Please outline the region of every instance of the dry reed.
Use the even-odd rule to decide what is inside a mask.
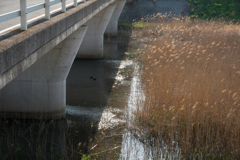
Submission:
[[[181,149],[182,156],[188,159],[196,158],[207,159],[211,158],[230,159],[240,159],[240,45],[240,26],[229,24],[224,24],[219,22],[191,21],[187,19],[173,18],[167,18],[167,15],[155,15],[142,20],[145,22],[151,22],[152,25],[148,25],[139,31],[147,42],[146,49],[140,58],[142,69],[140,76],[143,91],[145,98],[144,102],[139,96],[137,115],[138,122],[146,127],[151,135],[157,137],[159,141],[163,140],[169,144],[169,148],[173,147],[171,141],[177,141]]]

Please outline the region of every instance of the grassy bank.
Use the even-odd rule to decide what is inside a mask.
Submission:
[[[215,158],[224,159],[240,159],[240,71],[240,45],[240,27],[233,25],[229,25],[216,22],[195,21],[191,21],[187,19],[184,22],[179,19],[168,19],[160,17],[150,17],[154,20],[154,26],[147,26],[138,31],[146,42],[146,49],[144,53],[140,58],[142,66],[140,73],[142,87],[138,89],[144,92],[145,98],[144,102],[141,97],[138,97],[138,108],[136,112],[137,118],[137,123],[145,128],[150,135],[156,137],[160,148],[163,140],[171,148],[177,145],[181,148],[181,157],[188,159],[196,158],[205,159]],[[160,22],[155,22],[157,18]]]

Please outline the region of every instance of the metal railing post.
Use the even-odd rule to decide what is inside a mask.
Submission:
[[[14,18],[20,17],[21,30],[26,30],[28,29],[27,22],[27,14],[34,12],[41,9],[45,9],[45,14],[45,19],[50,19],[51,15],[49,14],[51,13],[50,10],[51,7],[50,6],[60,3],[62,3],[62,8],[58,8],[62,10],[62,12],[66,12],[66,6],[67,8],[66,1],[67,0],[43,0],[46,2],[38,4],[33,6],[31,6],[27,8],[27,0],[20,0],[20,10],[15,11],[0,15],[0,23]],[[78,0],[73,0],[73,5],[75,8],[78,4]],[[82,0],[81,2],[86,2],[86,0]],[[44,15],[39,16],[42,17],[44,16]],[[69,4],[68,6],[70,6]],[[31,19],[30,21],[32,21]]]
[[[21,30],[27,30],[27,14],[26,10],[27,6],[26,0],[20,0],[20,12],[21,16],[20,14],[21,18],[20,16],[21,22]]]
[[[49,5],[50,0],[45,0],[45,19],[50,19],[50,3]]]
[[[77,4],[77,0],[74,0],[74,5],[76,8]]]
[[[62,0],[62,12],[66,12],[66,0]]]

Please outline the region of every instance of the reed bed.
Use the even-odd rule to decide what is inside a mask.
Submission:
[[[146,49],[139,59],[141,62],[141,69],[140,74],[141,86],[138,90],[143,91],[145,101],[142,97],[138,97],[138,108],[136,112],[137,117],[137,122],[144,127],[151,136],[156,137],[160,148],[163,140],[170,149],[177,145],[181,151],[181,158],[190,159],[240,159],[240,44],[240,27],[232,24],[226,24],[219,22],[210,22],[198,20],[192,21],[188,19],[174,18],[167,18],[167,15],[154,15],[141,20],[142,23],[149,23],[145,27],[138,29],[146,43]]]

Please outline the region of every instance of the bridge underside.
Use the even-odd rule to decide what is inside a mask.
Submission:
[[[0,116],[10,118],[14,117],[21,118],[41,118],[46,119],[51,118],[61,118],[65,117],[66,103],[66,80],[67,76],[75,58],[99,59],[103,57],[103,37],[104,33],[116,36],[117,30],[117,23],[116,17],[118,19],[126,0],[117,0],[100,11],[85,21],[84,25],[79,26],[79,22],[75,24],[63,33],[47,43],[44,47],[33,53],[20,63],[24,64],[24,67],[21,67],[23,73],[18,73],[18,75],[14,75],[16,69],[19,69],[14,66],[10,78],[6,80],[7,76],[2,74],[0,78],[0,85],[2,86],[0,92]]]

